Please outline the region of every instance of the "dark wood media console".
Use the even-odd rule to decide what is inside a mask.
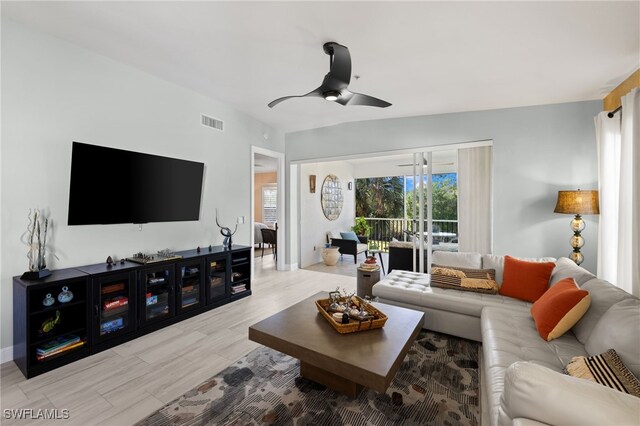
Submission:
[[[38,281],[28,281],[13,277],[13,359],[27,379],[212,309],[251,295],[251,247],[237,245],[227,251],[221,246],[208,248],[178,252],[183,258],[143,265],[127,261],[123,263],[90,265],[53,271],[51,275]],[[68,292],[74,295],[68,302]]]

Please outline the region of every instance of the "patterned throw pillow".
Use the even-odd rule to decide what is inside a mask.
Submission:
[[[599,355],[587,357],[582,356],[574,357],[571,361],[565,368],[565,373],[574,377],[590,380],[625,393],[640,397],[640,382],[624,364],[614,349],[611,349]]]
[[[436,265],[432,265],[430,286],[436,287],[461,290],[491,294],[498,294],[498,286],[495,280],[495,269],[475,269],[455,267]]]

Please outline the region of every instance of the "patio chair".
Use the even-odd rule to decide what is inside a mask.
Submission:
[[[342,255],[346,254],[354,256],[354,264],[357,264],[357,257],[359,254],[364,252],[366,257],[368,254],[368,238],[365,236],[357,236],[358,241],[350,239],[344,239],[339,236],[331,232],[327,234],[327,241],[333,246],[339,247],[339,251]]]

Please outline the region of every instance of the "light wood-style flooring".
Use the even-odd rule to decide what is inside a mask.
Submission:
[[[354,291],[356,283],[355,277],[305,270],[285,272],[275,271],[273,257],[254,258],[256,264],[252,296],[189,319],[42,375],[26,380],[13,362],[0,365],[1,409],[69,409],[69,420],[14,421],[0,417],[1,425],[24,424],[130,425],[145,417],[228,366],[258,346],[247,338],[249,326],[319,291],[336,289],[337,285]],[[310,315],[315,315],[315,306],[309,306]]]
[[[353,256],[349,255],[341,256],[338,262],[335,266],[327,266],[322,262],[307,266],[305,270],[341,275],[355,277],[357,276],[357,266],[366,259],[363,253],[357,258],[357,264],[353,262]],[[383,277],[388,267],[388,253],[381,253],[384,266],[384,272],[380,273]],[[376,259],[379,265],[380,263],[380,258],[376,253]]]

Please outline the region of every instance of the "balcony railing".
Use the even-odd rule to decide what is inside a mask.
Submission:
[[[400,241],[406,241],[408,235],[405,231],[413,233],[414,222],[412,219],[394,218],[365,218],[371,229],[369,236],[370,245],[373,243],[377,244],[379,249],[388,251],[388,244],[394,238]],[[458,233],[458,224],[457,220],[433,220],[434,242],[449,242],[457,237]],[[424,225],[425,233],[428,229],[426,219]],[[417,220],[415,223],[416,227],[415,231],[418,232]]]

